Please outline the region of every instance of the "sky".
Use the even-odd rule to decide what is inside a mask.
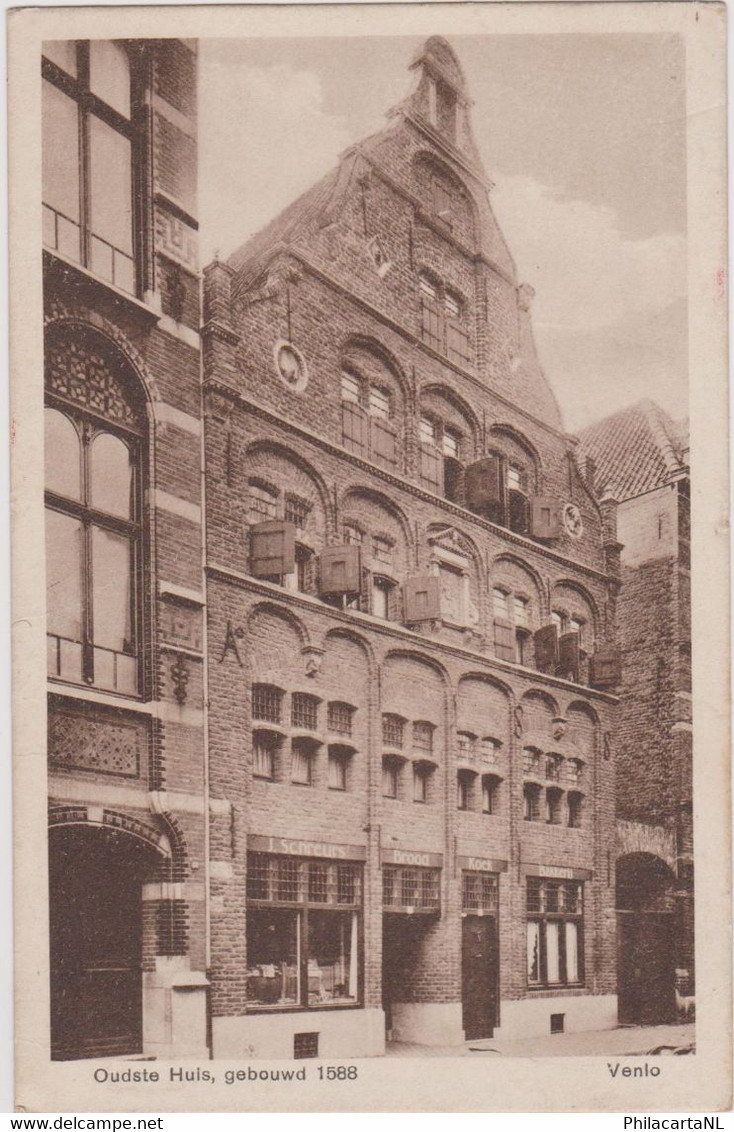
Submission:
[[[473,129],[486,172],[493,183],[490,200],[518,267],[519,280],[534,286],[533,325],[540,361],[559,401],[566,429],[574,431],[645,396],[658,401],[676,420],[687,416],[685,65],[683,42],[675,35],[522,35],[451,37],[473,100]],[[384,125],[386,112],[405,97],[413,81],[407,69],[420,38],[366,36],[350,38],[200,40],[200,232],[203,262],[228,255],[337,163],[340,152]]]

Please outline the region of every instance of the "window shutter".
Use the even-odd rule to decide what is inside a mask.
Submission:
[[[337,596],[345,594],[359,594],[361,587],[361,549],[358,545],[349,544],[324,548],[320,556],[320,596]]]
[[[510,491],[508,500],[509,508],[509,526],[512,531],[522,534],[527,534],[529,530],[529,522],[530,518],[528,498],[521,492],[515,491]]]
[[[351,452],[366,458],[368,454],[368,418],[362,406],[350,401],[342,401],[342,442],[344,447]]]
[[[559,660],[559,652],[557,627],[553,622],[534,632],[535,659],[536,667],[540,672],[554,672]]]
[[[443,455],[435,446],[428,444],[421,444],[421,458],[420,467],[422,480],[427,484],[438,494],[443,494]]]
[[[373,417],[370,424],[371,438],[371,454],[373,462],[387,468],[394,468],[396,464],[396,441],[395,434],[388,423],[377,417]]]
[[[564,633],[559,639],[559,662],[556,674],[562,678],[571,679],[578,684],[580,667],[580,654],[578,632]]]
[[[250,571],[253,576],[261,578],[291,574],[295,568],[295,536],[296,532],[294,524],[281,521],[269,521],[254,525],[250,531]]]
[[[488,509],[495,510],[503,503],[503,479],[501,457],[494,455],[489,455],[478,460],[467,467],[465,476],[467,505],[471,509],[481,513]]]
[[[561,533],[561,506],[559,501],[553,497],[543,496],[537,496],[532,499],[531,512],[531,521],[530,532],[533,538],[547,540],[558,538]]]
[[[469,340],[469,336],[466,330],[460,325],[447,320],[446,326],[447,352],[448,356],[453,360],[461,362],[467,362],[471,359]]]
[[[397,585],[392,585],[389,590],[388,597],[388,619],[394,622],[401,623],[403,620],[403,596],[401,587]]]
[[[406,623],[410,623],[440,619],[440,589],[438,577],[431,575],[421,575],[407,579],[403,587],[404,601],[404,618]]]
[[[499,620],[494,620],[494,634],[495,654],[497,658],[508,661],[514,662],[516,657],[515,629],[512,623]]]
[[[436,350],[442,350],[443,344],[443,318],[441,313],[430,303],[423,299],[422,304],[422,336],[424,341]]]
[[[597,649],[591,658],[590,665],[590,682],[593,686],[602,690],[617,687],[621,682],[622,677],[621,666],[621,657],[618,650],[609,647]]]

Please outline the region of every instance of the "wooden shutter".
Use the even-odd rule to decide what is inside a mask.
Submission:
[[[471,359],[469,340],[469,336],[464,327],[459,324],[447,320],[446,327],[447,354],[452,360],[462,362],[467,362]]]
[[[253,576],[262,578],[280,576],[292,573],[295,568],[295,536],[296,532],[294,524],[281,521],[270,521],[254,525],[250,531],[250,571]]]
[[[438,494],[443,494],[443,455],[436,447],[430,444],[421,444],[421,450],[420,463],[421,477],[425,484]]]
[[[494,634],[495,654],[497,658],[515,663],[516,655],[515,629],[513,624],[507,621],[499,620],[494,620]]]
[[[557,675],[565,679],[570,679],[577,683],[579,680],[580,660],[579,635],[575,631],[559,636],[559,661],[557,671]]]
[[[404,622],[409,623],[440,619],[440,587],[438,577],[433,575],[420,575],[407,579],[403,588],[404,602]]]
[[[422,302],[422,340],[438,351],[443,349],[443,316],[433,305],[424,298]]]
[[[319,558],[320,572],[319,593],[323,596],[338,596],[346,594],[359,594],[361,587],[361,548],[357,545],[348,544],[324,548]]]
[[[374,463],[390,469],[394,468],[396,464],[396,442],[395,433],[387,422],[378,417],[373,417],[370,422],[371,444],[371,457]]]
[[[619,651],[610,647],[600,647],[592,656],[590,662],[590,682],[593,686],[602,690],[617,687],[621,682],[622,677],[621,666],[621,657]]]
[[[342,401],[342,444],[349,451],[366,458],[368,454],[368,418],[361,406],[353,402]]]
[[[489,509],[496,510],[503,503],[503,479],[501,457],[494,455],[490,455],[477,460],[467,467],[465,477],[467,506],[471,509],[481,513]]]
[[[535,660],[537,669],[542,672],[554,672],[559,660],[559,652],[557,627],[553,622],[534,632]]]
[[[547,540],[555,539],[561,536],[561,504],[555,497],[537,496],[532,499],[530,522],[530,533],[533,538]]]

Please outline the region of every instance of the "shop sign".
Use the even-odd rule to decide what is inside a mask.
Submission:
[[[323,858],[349,860],[365,860],[367,855],[366,846],[335,844],[319,841],[311,841],[294,838],[257,835],[248,835],[248,849],[253,852],[262,852],[314,858]]]
[[[408,866],[440,868],[443,862],[442,854],[398,849],[382,849],[381,854],[381,863]]]
[[[457,857],[457,864],[459,869],[471,871],[498,873],[507,871],[508,865],[506,860],[493,859],[476,856],[460,856]]]
[[[535,863],[521,865],[522,875],[527,876],[532,876],[558,879],[581,880],[588,880],[592,878],[593,874],[591,870],[582,868],[575,868],[563,866],[557,866]]]

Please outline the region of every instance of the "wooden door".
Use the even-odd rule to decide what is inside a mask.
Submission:
[[[492,1037],[497,1021],[498,979],[498,951],[495,917],[477,916],[465,916],[462,921],[462,984],[463,1026],[467,1040]]]

